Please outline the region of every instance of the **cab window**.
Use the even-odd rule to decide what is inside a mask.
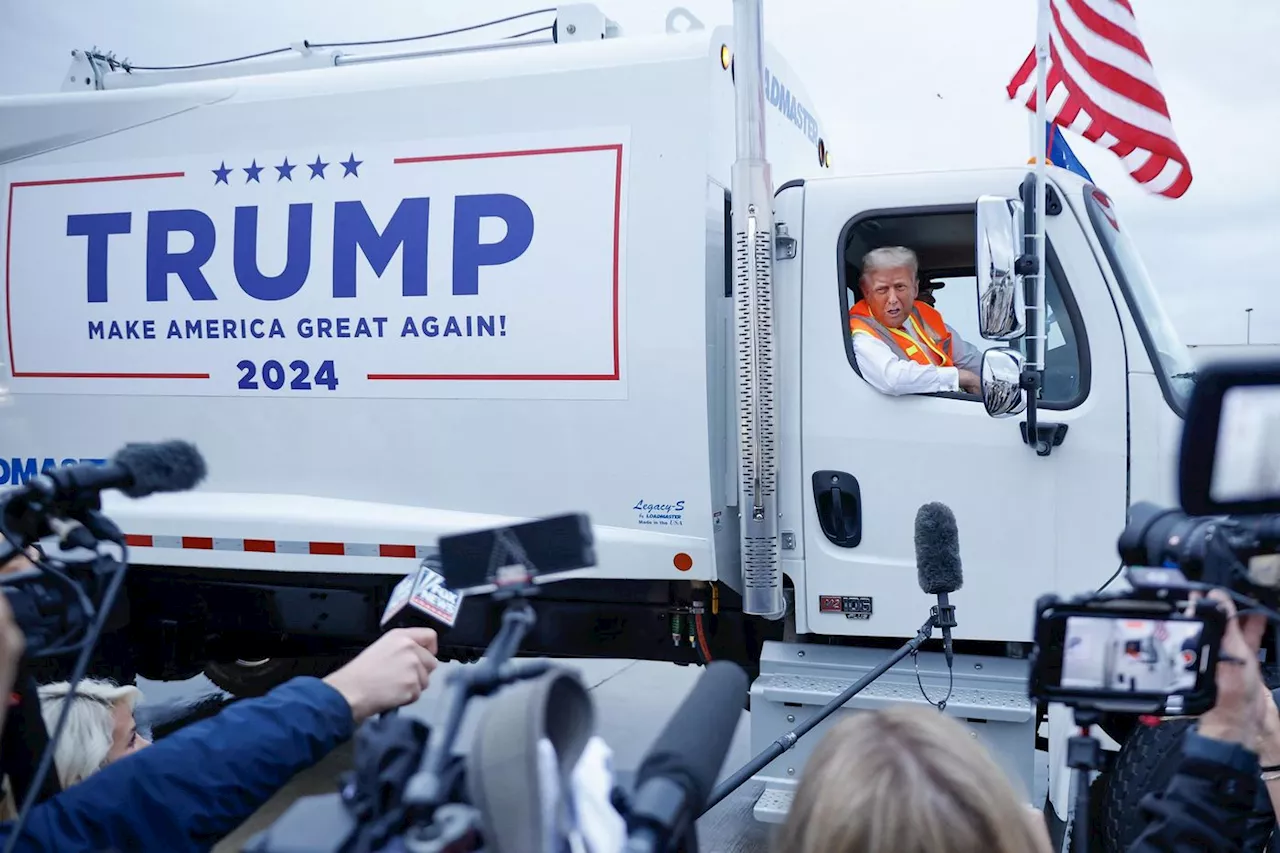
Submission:
[[[1026,354],[1026,339],[1008,342],[983,340],[978,330],[976,273],[974,267],[976,221],[972,206],[920,213],[904,212],[877,213],[852,219],[843,230],[840,247],[843,324],[847,354],[853,370],[858,371],[847,320],[849,310],[861,296],[859,281],[862,258],[868,251],[884,246],[904,246],[914,251],[919,259],[919,299],[931,303],[960,337],[980,351],[1007,345]],[[1049,274],[1046,281],[1046,368],[1040,406],[1051,409],[1071,408],[1082,402],[1088,391],[1088,349],[1082,321],[1051,246],[1047,247]],[[977,401],[977,396],[960,393],[932,395]]]

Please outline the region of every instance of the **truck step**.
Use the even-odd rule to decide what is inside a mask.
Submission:
[[[766,787],[757,799],[753,810],[753,814],[756,820],[763,823],[780,824],[785,821],[794,797],[794,788],[782,788]]]
[[[761,655],[761,673],[751,686],[750,737],[752,754],[758,754],[784,734],[795,729],[886,658],[892,651],[829,645],[766,642]],[[954,663],[954,683],[944,712],[958,719],[974,737],[980,739],[1013,780],[1020,780],[1027,791],[1033,789],[1036,739],[1034,706],[1027,695],[1028,662],[1009,658],[956,655]],[[889,707],[906,702],[927,706],[948,696],[948,673],[942,653],[921,653],[918,660],[919,682],[915,663],[908,657],[870,684],[752,778],[764,786],[754,806],[753,815],[760,822],[783,823],[808,759],[829,729],[852,713]],[[921,683],[929,698],[921,694]]]

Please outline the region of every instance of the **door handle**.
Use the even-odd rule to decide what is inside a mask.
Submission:
[[[860,545],[862,530],[860,486],[856,478],[846,472],[826,470],[815,472],[812,477],[815,503],[819,524],[828,540],[840,547],[851,548]]]

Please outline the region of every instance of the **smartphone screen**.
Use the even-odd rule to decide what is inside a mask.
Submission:
[[[1094,692],[1176,695],[1194,693],[1207,661],[1203,622],[1183,619],[1175,620],[1070,615],[1065,618],[1060,686],[1065,690],[1081,690]]]

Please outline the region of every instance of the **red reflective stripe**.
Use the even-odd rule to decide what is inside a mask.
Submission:
[[[220,550],[260,553],[280,553],[283,545],[302,545],[310,555],[337,556],[347,556],[347,544],[340,542],[297,542],[262,539],[229,539]],[[417,557],[417,546],[402,544],[379,544],[371,546],[361,544],[352,546],[359,552],[371,547],[377,548],[377,557],[412,559]],[[214,537],[181,536],[177,537],[180,549],[214,550]],[[126,543],[132,547],[176,547],[169,544],[157,546],[154,534],[126,534]],[[233,547],[236,542],[240,543],[239,547]]]
[[[309,549],[311,555],[327,555],[342,556],[346,553],[343,543],[323,542],[309,542]]]

